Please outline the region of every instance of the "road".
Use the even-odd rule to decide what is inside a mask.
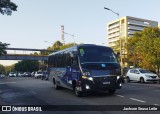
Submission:
[[[84,105],[88,106],[93,105],[97,106],[102,105],[120,105],[118,106],[125,105],[147,105],[160,106],[160,84],[156,84],[148,83],[144,84],[136,83],[125,83],[121,89],[117,90],[115,94],[111,95],[106,93],[94,93],[86,95],[85,96],[80,98],[75,96],[73,91],[67,89],[55,90],[50,82],[38,79],[35,79],[31,77],[9,77],[11,78],[6,78],[0,79],[0,104],[5,105]],[[67,114],[86,114],[90,113],[95,114],[99,113],[102,114],[115,114],[119,113],[126,114],[130,113],[134,114],[135,113],[139,114],[150,113],[150,114],[159,113],[158,111],[66,111],[68,112],[62,111],[54,111],[54,112],[59,114],[63,113]],[[37,112],[37,114],[52,114],[53,112]],[[36,112],[22,112],[26,114],[31,114]],[[10,114],[15,113],[13,112],[7,112]],[[14,112],[17,114],[18,113],[23,113],[21,112]]]

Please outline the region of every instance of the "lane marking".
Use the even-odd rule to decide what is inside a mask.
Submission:
[[[159,104],[155,104],[153,105],[159,106]]]
[[[133,98],[129,98],[132,100],[145,103],[146,101],[141,100]]]
[[[33,91],[29,91],[29,93],[36,95],[37,93]]]
[[[160,90],[156,90],[154,91],[160,92]]]
[[[17,83],[15,82],[2,82],[4,83],[0,83],[1,84],[6,84],[13,83]]]
[[[120,95],[116,95],[116,96],[124,98],[123,97],[125,96]]]

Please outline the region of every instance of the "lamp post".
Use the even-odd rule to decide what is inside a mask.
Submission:
[[[72,36],[74,41],[74,45],[75,45],[75,41],[74,34],[70,34],[65,32],[63,33],[71,36]]]
[[[49,43],[53,45],[54,44],[48,41],[43,41]]]
[[[48,41],[43,41],[50,44],[52,44],[52,47],[54,51],[54,46],[53,45],[55,44]]]
[[[123,73],[122,67],[123,69],[122,56],[122,46],[121,33],[120,20],[119,13],[117,13],[112,10],[108,8],[104,7],[104,9],[108,10],[117,15],[119,20],[119,36],[120,50],[120,63],[122,68],[121,69],[121,74],[123,74],[122,71]]]

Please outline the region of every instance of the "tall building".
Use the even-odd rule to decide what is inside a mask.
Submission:
[[[125,43],[127,38],[128,38],[134,34],[136,32],[142,31],[145,27],[158,27],[158,23],[159,22],[150,20],[138,18],[127,16],[120,18],[114,21],[108,23],[107,28],[108,26],[107,33],[108,43],[109,47],[113,48],[115,52],[116,51],[121,53],[121,61],[122,61],[121,65],[123,66],[127,66],[126,60],[127,56],[127,52],[124,48]]]
[[[158,22],[156,21],[144,19],[138,18],[127,16],[120,18],[114,21],[108,23],[107,27],[108,27],[107,31],[107,35],[109,47],[115,48],[113,47],[115,47],[117,43],[115,42],[119,42],[119,39],[122,38],[127,38],[131,36],[136,32],[141,31],[146,27],[158,27]]]

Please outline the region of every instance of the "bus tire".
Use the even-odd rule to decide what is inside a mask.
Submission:
[[[59,90],[60,88],[61,87],[57,85],[55,81],[55,79],[53,79],[53,83],[55,90]]]
[[[74,92],[77,97],[82,97],[83,96],[83,92],[82,92],[77,89],[76,82],[74,79],[72,83],[73,84],[73,88]]]
[[[74,91],[76,96],[78,97],[82,97],[83,96],[83,92],[79,91],[76,86],[74,89]]]
[[[109,94],[113,94],[117,91],[114,89],[113,90],[109,90]]]

